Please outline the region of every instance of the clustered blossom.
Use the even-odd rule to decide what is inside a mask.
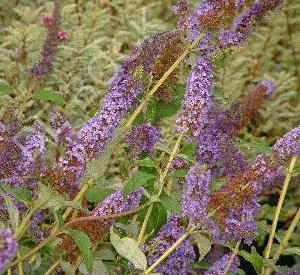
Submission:
[[[11,262],[15,256],[18,245],[18,244],[13,235],[12,234],[11,230],[6,228],[2,228],[1,230],[0,228],[0,273],[2,273],[7,264]]]
[[[133,159],[137,159],[140,154],[144,152],[151,154],[153,153],[155,144],[159,139],[160,134],[158,128],[153,126],[149,123],[141,125],[135,126],[134,126],[131,131],[129,135],[127,136],[126,141],[131,147]]]
[[[215,275],[224,274],[225,271],[232,254],[233,253],[229,253],[224,255],[209,268],[204,274],[207,275]],[[238,257],[235,257],[232,265],[229,271],[230,272],[234,274],[236,273],[238,268],[240,264]]]
[[[176,121],[177,129],[184,132],[190,130],[193,136],[199,136],[199,126],[205,122],[205,118],[211,107],[212,103],[213,89],[214,85],[213,80],[214,76],[213,73],[212,62],[208,59],[202,58],[192,66],[191,73],[188,81],[184,100],[182,108],[178,117]]]
[[[61,9],[60,5],[59,0],[54,0],[54,6],[51,18],[45,17],[41,19],[41,23],[48,27],[48,34],[43,47],[41,60],[34,64],[33,67],[29,68],[28,71],[37,76],[40,77],[51,74],[54,69],[54,60],[62,35],[60,38],[58,35],[60,30],[61,18]]]
[[[210,199],[209,192],[209,185],[211,178],[210,171],[205,171],[204,167],[199,166],[195,165],[195,166],[191,167],[187,176],[186,177],[186,190],[184,194],[182,204],[183,212],[189,219],[191,221],[196,225],[199,221],[203,222],[206,220],[207,212],[207,207],[209,203]]]
[[[236,45],[237,46],[244,42],[248,37],[250,33],[254,28],[256,23],[259,23],[262,19],[267,13],[269,11],[276,10],[282,2],[282,0],[265,0],[267,1],[262,1],[254,3],[247,11],[243,12],[237,17],[235,19],[231,28],[231,29],[221,31],[219,35],[219,42],[221,47],[232,45]]]
[[[133,192],[126,198],[124,198],[124,195],[122,190],[118,190],[109,196],[103,201],[92,211],[91,211],[90,215],[95,216],[108,216],[114,214],[121,213],[125,211],[128,211],[134,208],[139,202],[143,194],[143,193],[142,189],[137,189],[137,190]],[[108,229],[112,224],[114,220],[108,219],[106,220],[101,221],[101,224],[102,230]]]
[[[6,115],[7,122],[1,123],[0,136],[0,159],[1,163],[0,166],[1,170],[0,175],[1,182],[11,185],[13,187],[24,187],[31,191],[34,196],[37,194],[37,187],[38,181],[33,178],[38,177],[44,174],[45,170],[45,135],[43,130],[40,125],[35,125],[27,132],[21,129],[21,125],[19,119],[12,113]],[[25,205],[21,204],[19,206],[23,209]]]
[[[64,115],[55,111],[51,111],[50,114],[51,128],[52,126],[55,141],[58,145],[63,144],[67,144],[71,143],[74,139],[76,134],[71,125]]]
[[[300,152],[300,126],[298,126],[290,131],[277,141],[273,147],[273,150],[279,157],[281,159],[284,161],[286,158],[294,156],[299,154]]]
[[[293,156],[299,154],[300,133],[299,126],[285,135],[274,145],[272,154],[268,155],[260,155],[253,161],[249,164],[246,170],[229,180],[225,186],[212,194],[210,205],[214,208],[219,208],[213,219],[217,224],[221,232],[224,233],[226,238],[231,237],[236,240],[242,237],[248,245],[253,240],[256,229],[254,223],[254,219],[258,214],[259,206],[257,199],[264,187],[272,183],[277,176],[279,176],[286,161]],[[286,150],[280,150],[277,148],[289,148]]]
[[[33,236],[37,238],[39,241],[43,240],[45,236],[46,230],[41,227],[41,223],[45,218],[45,213],[41,212],[37,212],[32,216],[31,220],[31,224],[32,232]]]
[[[147,257],[147,261],[149,266],[155,262],[166,250],[170,247],[185,233],[184,229],[180,225],[180,219],[178,215],[172,214],[169,218],[167,222],[159,231],[157,235],[151,242],[144,245],[143,249]],[[189,240],[184,240],[180,245],[173,253],[160,264],[158,266],[154,271],[162,274],[169,275],[178,274],[185,275],[189,274],[188,270],[189,264],[195,260],[196,256],[195,252],[192,245],[190,244]]]
[[[146,87],[144,83],[134,77],[134,72],[138,67],[142,67],[145,73],[150,74],[157,57],[159,54],[163,46],[177,32],[167,32],[154,35],[144,40],[144,42],[134,50],[128,59],[124,61],[116,75],[112,78],[110,86],[104,98],[103,103],[97,114],[92,118],[79,130],[78,135],[81,142],[85,147],[89,158],[97,158],[103,151],[107,143],[112,137],[114,132],[119,125],[121,120],[128,110],[137,104],[137,97]]]
[[[142,197],[143,193],[143,189],[138,189],[131,193],[125,198],[122,190],[118,190],[116,191],[101,202],[96,207],[96,208],[88,213],[88,216],[108,216],[120,213],[131,210],[136,207],[139,203]],[[73,229],[85,232],[89,236],[91,243],[95,243],[107,233],[111,225],[113,225],[116,220],[109,218],[107,219],[102,219],[90,221],[85,221],[72,225]],[[67,257],[70,262],[74,264],[77,263],[78,257],[80,256],[80,252],[76,245],[72,239],[69,235],[64,235],[61,242],[56,248],[57,251],[62,251],[67,252]],[[86,216],[84,214],[80,216]]]
[[[247,163],[244,157],[234,144],[234,139],[242,128],[248,125],[250,121],[258,111],[261,106],[264,102],[273,92],[275,88],[271,82],[267,81],[261,81],[249,94],[236,101],[227,110],[215,103],[213,104],[211,109],[207,113],[205,118],[199,126],[198,130],[201,134],[197,138],[198,145],[197,154],[197,160],[202,164],[206,164],[211,170],[214,177],[225,175],[230,179],[247,168]]]

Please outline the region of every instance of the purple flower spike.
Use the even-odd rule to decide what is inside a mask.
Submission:
[[[211,107],[212,103],[212,99],[214,82],[213,70],[211,60],[203,58],[193,65],[190,77],[188,81],[184,102],[180,113],[176,121],[177,129],[184,132],[190,130],[193,136],[198,136],[201,123],[205,122],[206,116]]]
[[[94,210],[90,212],[90,215],[95,216],[103,216],[115,214],[125,212],[123,211],[128,211],[132,209],[138,205],[142,197],[143,193],[142,189],[138,189],[128,195],[128,198],[124,198],[123,192],[122,190],[118,190],[109,196],[103,201],[99,203],[99,204]],[[113,223],[114,221],[110,219],[105,220],[101,221],[102,230],[108,229]]]
[[[219,275],[224,273],[230,259],[232,254],[230,253],[228,253],[223,256],[210,267],[204,274],[207,275]],[[239,258],[235,257],[234,261],[230,269],[230,272],[234,274],[237,272],[238,267],[240,264]]]
[[[209,203],[210,199],[209,192],[209,185],[211,178],[210,171],[205,171],[203,165],[202,167],[196,166],[191,167],[190,171],[186,177],[186,190],[183,197],[183,211],[186,216],[194,223],[196,223],[200,221],[204,222],[206,220],[207,212],[207,207]]]
[[[151,242],[144,245],[143,249],[147,256],[148,265],[152,264],[170,247],[185,233],[184,229],[180,225],[180,219],[178,215],[172,214],[169,218],[167,223],[160,229],[156,237]],[[166,275],[174,275],[172,274],[188,275],[188,265],[194,261],[196,257],[196,255],[192,246],[189,241],[190,240],[185,240],[181,245],[160,264],[154,271]]]
[[[168,42],[169,38],[173,37],[178,32],[167,32],[158,34],[145,39],[143,43],[134,50],[128,59],[124,61],[121,67],[117,73],[112,79],[109,90],[107,92],[104,98],[103,104],[96,115],[89,120],[78,132],[78,136],[85,148],[89,158],[97,158],[103,151],[107,143],[112,137],[115,130],[118,127],[121,120],[128,110],[134,106],[137,102],[136,98],[144,90],[145,86],[141,81],[133,76],[136,69],[141,66],[146,73],[150,74],[152,68],[163,46]]]
[[[0,229],[0,273],[2,273],[7,264],[11,262],[15,256],[18,245],[17,241],[16,240],[12,234],[10,229]]]
[[[131,133],[127,136],[126,142],[132,147],[132,154],[134,159],[137,159],[140,154],[144,152],[147,152],[151,154],[153,153],[155,144],[159,139],[160,135],[158,127],[154,127],[149,123],[141,125],[135,126],[131,129]]]
[[[60,30],[61,18],[61,9],[59,0],[54,0],[54,6],[51,18],[45,17],[41,17],[41,24],[48,28],[48,34],[43,46],[42,55],[42,59],[33,65],[33,67],[27,70],[38,77],[42,77],[48,75],[52,73],[54,69],[54,59],[60,40],[58,34]]]
[[[289,158],[294,156],[300,154],[300,126],[298,126],[290,131],[277,141],[273,147],[273,150],[275,154],[276,154],[284,161]]]

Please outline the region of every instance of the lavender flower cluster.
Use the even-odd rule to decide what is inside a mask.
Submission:
[[[180,226],[180,218],[178,215],[172,214],[169,218],[167,222],[160,230],[155,238],[148,244],[144,245],[143,249],[147,255],[147,259],[149,266],[153,263],[173,244],[185,233],[184,229]],[[155,269],[155,272],[168,275],[177,274],[185,275],[189,274],[188,271],[189,264],[190,264],[195,260],[196,256],[195,252],[191,244],[186,240],[161,264]]]
[[[4,228],[0,229],[0,272],[2,273],[7,264],[14,258],[18,247],[18,243],[17,242],[13,236],[10,230],[11,229]]]

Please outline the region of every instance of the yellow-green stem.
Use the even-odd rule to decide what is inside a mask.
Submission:
[[[33,256],[47,244],[54,240],[56,237],[63,233],[64,230],[74,224],[87,221],[111,219],[122,217],[134,214],[146,208],[151,204],[154,202],[150,202],[146,204],[132,210],[120,213],[110,215],[106,216],[89,216],[77,218],[66,223],[62,228],[58,229],[58,228],[53,231],[44,241],[39,244],[28,253],[20,258],[9,264],[7,268],[10,268],[16,265],[21,261],[23,261]]]
[[[62,259],[60,259],[56,261],[49,269],[44,275],[49,275],[53,274],[62,261]]]
[[[153,270],[167,258],[172,252],[178,248],[180,244],[184,241],[194,232],[200,227],[202,223],[200,222],[195,226],[191,228],[184,234],[168,249],[164,252],[162,256],[155,261],[152,265],[145,270],[143,274],[146,275],[147,275],[151,274]],[[215,214],[218,209],[215,209],[206,216],[206,220],[207,219],[211,217]]]
[[[138,240],[137,240],[139,244],[142,244],[143,242],[144,237],[145,233],[150,217],[152,213],[153,208],[153,204],[151,204],[148,209],[143,223],[138,238]]]
[[[279,200],[276,209],[272,224],[271,230],[265,252],[265,259],[269,259],[273,241],[275,234],[277,225],[282,207],[291,178],[296,164],[297,158],[298,157],[293,157],[290,163],[286,176],[281,192]]]
[[[194,232],[198,227],[199,226],[196,226],[192,228],[187,232],[180,237],[170,248],[165,251],[161,257],[157,260],[149,267],[145,270],[143,274],[146,275],[147,275],[151,274],[154,269],[162,262],[184,241],[188,238],[190,234]]]
[[[7,275],[12,275],[12,271],[10,267],[7,271]]]
[[[239,245],[240,247],[241,240],[239,240],[236,245],[233,251],[229,261],[224,272],[224,275],[227,275],[228,274],[236,256],[239,250]]]
[[[300,220],[300,208],[298,208],[298,209],[295,216],[284,237],[278,248],[274,254],[273,260],[275,260],[275,262],[278,260],[281,254],[288,244],[288,242],[295,229],[298,224]],[[267,267],[265,273],[263,274],[267,275],[271,274],[272,269],[269,267]]]
[[[20,225],[17,229],[15,233],[15,237],[17,240],[21,239],[21,238],[26,231],[30,224],[30,221],[32,217],[35,212],[39,207],[40,206],[37,206],[35,207],[29,211],[27,215],[25,216]]]
[[[199,42],[205,35],[205,32],[202,32],[186,49],[181,55],[174,63],[164,74],[161,78],[153,87],[138,106],[128,120],[125,125],[126,128],[129,128],[132,124],[135,119],[143,109],[146,104],[152,96],[160,87],[169,76],[178,66]]]
[[[299,222],[300,218],[300,207],[297,211],[295,216],[290,226],[287,231],[287,232],[284,237],[284,238],[276,251],[273,258],[277,260],[287,245],[290,238]]]
[[[158,196],[160,196],[161,193],[163,189],[164,181],[173,163],[173,161],[175,157],[176,156],[182,142],[184,135],[184,133],[180,133],[180,134],[173,149],[169,158],[169,160],[163,173],[160,177],[158,186],[159,188]]]
[[[82,188],[78,194],[76,196],[73,201],[75,202],[79,202],[84,196],[86,192],[90,185],[90,181],[87,182],[89,183],[84,184]],[[71,212],[72,212],[73,208],[67,208],[63,215],[63,219],[65,220]]]
[[[24,275],[22,262],[21,260],[18,264],[18,275]],[[20,259],[21,258],[20,249],[18,249],[17,254],[17,258]]]

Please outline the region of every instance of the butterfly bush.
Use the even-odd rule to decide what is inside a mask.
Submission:
[[[76,130],[65,115],[55,110],[50,110],[49,117],[56,150],[54,163],[47,163],[45,129],[37,123],[24,134],[21,120],[11,112],[0,123],[0,181],[12,187],[20,187],[28,189],[33,199],[39,198],[39,185],[41,178],[67,200],[74,200],[75,210],[71,216],[67,209],[64,216],[50,203],[51,213],[43,210],[43,204],[30,217],[31,225],[30,230],[35,239],[42,243],[62,228],[58,241],[53,250],[77,267],[82,247],[70,232],[81,231],[88,237],[90,246],[95,247],[107,237],[110,227],[116,226],[122,236],[121,241],[129,240],[125,233],[131,232],[132,242],[140,248],[139,253],[145,255],[148,267],[155,266],[150,272],[162,274],[191,274],[196,268],[193,264],[201,251],[197,251],[194,234],[206,234],[218,254],[218,259],[203,273],[207,275],[223,274],[226,269],[235,274],[240,264],[238,256],[222,248],[233,241],[240,242],[244,246],[253,244],[258,230],[255,220],[259,214],[260,207],[259,196],[282,172],[284,167],[289,160],[300,153],[300,126],[293,129],[275,142],[269,153],[260,154],[250,161],[236,145],[241,132],[246,128],[267,100],[271,100],[276,87],[271,81],[262,80],[241,97],[226,105],[216,97],[217,79],[215,60],[218,52],[242,46],[259,23],[263,22],[268,12],[276,10],[281,4],[280,0],[247,1],[237,0],[204,0],[194,8],[188,0],[181,0],[172,8],[178,17],[178,29],[155,34],[142,41],[122,63],[117,73],[113,76],[98,112]],[[150,105],[147,92],[163,77],[167,80],[153,93],[156,101],[173,105],[174,96],[173,89],[185,76],[177,67],[165,77],[165,72],[183,54],[185,42],[199,41],[193,51],[188,48],[189,52],[183,60],[183,69],[190,69],[181,104],[174,123],[176,133],[184,136],[183,141],[196,144],[195,152],[188,156],[164,149],[160,159],[155,160],[154,147],[163,135],[160,117],[156,121],[139,119],[133,121],[134,126],[123,123],[143,100],[142,116],[146,114]],[[129,168],[145,156],[149,157],[147,164],[132,170],[128,169],[117,175],[115,184],[108,196],[100,201],[90,201],[84,190],[85,173],[90,161],[94,161],[105,155],[109,144],[121,128],[123,131],[119,141],[123,140],[129,147]],[[55,58],[59,45],[70,37],[68,32],[61,29],[61,2],[54,0],[52,15],[44,14],[40,17],[40,24],[49,31],[42,50],[42,59],[26,70],[39,78],[53,73]],[[173,210],[175,202],[168,195],[168,190],[143,178],[131,183],[126,174],[155,172],[160,178],[172,187],[172,178],[166,177],[162,171],[170,168],[175,175],[177,169],[188,172],[178,183],[183,191],[179,213],[168,212],[167,217],[157,217],[151,206],[166,207],[162,198],[168,197]],[[0,272],[14,258],[18,244],[10,229],[0,229]],[[135,210],[140,211],[152,204],[145,215],[137,216],[129,224],[128,220],[117,222],[117,216],[136,214]],[[11,194],[6,195],[21,213],[30,215],[28,204],[17,202]],[[108,171],[94,181],[93,195],[98,195],[101,180],[111,176]],[[55,230],[44,230],[41,224],[50,218],[55,215]],[[9,210],[3,203],[0,209],[6,223]],[[142,225],[140,233],[144,239],[128,230]],[[125,178],[125,187],[134,187],[126,193],[118,181]],[[154,217],[157,228],[150,230],[148,223]],[[171,155],[169,163],[161,161],[166,153]],[[214,188],[217,181],[223,181],[222,187]],[[132,264],[126,265],[120,263],[135,272]],[[68,223],[73,231],[64,230]],[[149,199],[149,205],[138,207]],[[117,153],[114,158],[121,158]],[[117,275],[120,270],[113,270]]]

